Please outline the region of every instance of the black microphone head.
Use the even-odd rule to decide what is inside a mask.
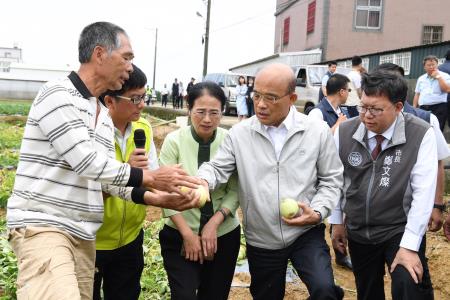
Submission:
[[[145,131],[142,129],[136,129],[134,132],[134,139],[135,147],[138,148],[145,148],[146,140]]]

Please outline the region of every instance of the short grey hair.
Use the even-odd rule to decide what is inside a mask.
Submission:
[[[89,62],[93,53],[95,47],[100,46],[105,47],[109,53],[121,46],[120,43],[119,34],[127,35],[124,29],[112,23],[106,22],[97,22],[89,25],[84,28],[80,35],[78,48],[79,54],[79,61],[81,64]]]
[[[423,64],[424,66],[426,62],[429,61],[436,61],[434,62],[438,63],[438,58],[436,56],[432,55],[430,55],[426,56],[423,60]]]

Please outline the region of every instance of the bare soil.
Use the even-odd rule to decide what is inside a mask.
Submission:
[[[443,234],[442,230],[436,233],[431,232],[427,233],[427,246],[426,255],[428,258],[428,262],[435,293],[435,300],[445,300],[450,299],[450,244]],[[334,263],[334,253],[331,251],[335,281],[339,285],[344,289],[345,293],[344,299],[349,300],[357,299],[353,273],[339,266]],[[300,280],[286,284],[286,290],[284,299],[289,300],[307,299],[309,295],[305,286]],[[170,126],[159,126],[154,129],[154,135],[155,143],[159,151],[161,145],[165,135],[177,128]],[[229,299],[234,300],[252,299],[248,288],[244,287],[232,287],[230,294]],[[161,218],[161,211],[159,208],[149,207],[147,211],[148,212],[147,219],[151,221]],[[235,275],[235,281],[245,284],[250,282],[250,275],[239,273]],[[391,299],[390,292],[390,276],[385,275],[385,289],[386,299]],[[327,241],[331,249],[331,242],[327,233]],[[386,275],[390,273],[386,269]]]

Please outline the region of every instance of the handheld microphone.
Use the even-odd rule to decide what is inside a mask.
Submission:
[[[136,129],[134,132],[134,139],[135,147],[138,148],[145,149],[146,140],[145,131],[142,129]]]

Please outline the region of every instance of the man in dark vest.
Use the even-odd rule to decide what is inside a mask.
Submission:
[[[348,84],[351,81],[345,75],[339,74],[334,74],[327,80],[326,89],[328,96],[325,96],[322,101],[315,106],[315,108],[310,111],[309,116],[318,118],[326,122],[334,133],[335,128],[337,128],[341,122],[345,121],[350,117],[347,112],[346,107],[340,107],[346,102],[348,95],[349,91]]]
[[[324,97],[321,102],[317,104],[315,108],[311,110],[308,116],[317,118],[326,122],[333,133],[338,126],[344,121],[350,118],[346,107],[341,107],[346,101],[350,90],[348,86],[350,81],[347,76],[340,74],[334,74],[327,80],[326,87],[326,93],[328,95]],[[335,255],[336,264],[342,266],[351,270],[352,268],[351,260],[347,253],[347,248],[338,247],[338,245],[333,244],[333,248]],[[341,251],[343,248],[344,252]]]
[[[329,220],[333,227],[333,238],[345,244],[348,236],[348,244],[352,261],[358,295],[358,299],[385,299],[384,290],[384,264],[387,263],[392,280],[392,299],[433,299],[433,291],[429,272],[425,256],[425,241],[424,236],[433,206],[436,184],[436,176],[429,176],[437,173],[437,152],[435,135],[431,126],[424,121],[411,115],[402,113],[403,104],[407,94],[407,83],[402,77],[395,73],[383,70],[378,70],[363,76],[361,105],[357,107],[361,118],[355,118],[341,124],[335,132],[335,139],[344,168],[344,190],[342,198]],[[346,215],[343,222],[341,208]]]
[[[328,64],[328,70],[324,76],[322,78],[321,88],[319,90],[319,96],[318,101],[319,103],[322,101],[323,97],[327,96],[327,92],[326,87],[328,79],[334,74],[335,74],[337,67],[337,62],[333,61],[330,61]]]
[[[440,230],[443,224],[443,212],[445,208],[443,197],[445,182],[444,160],[450,156],[450,151],[447,143],[440,128],[439,122],[436,116],[429,111],[414,107],[406,101],[404,103],[403,112],[409,113],[420,118],[430,124],[433,128],[435,135],[437,147],[438,169],[436,191],[434,204],[432,214],[430,218],[428,231],[436,232]],[[395,72],[403,77],[404,77],[404,70],[401,66],[391,63],[384,63],[375,68],[375,70],[380,69]]]

